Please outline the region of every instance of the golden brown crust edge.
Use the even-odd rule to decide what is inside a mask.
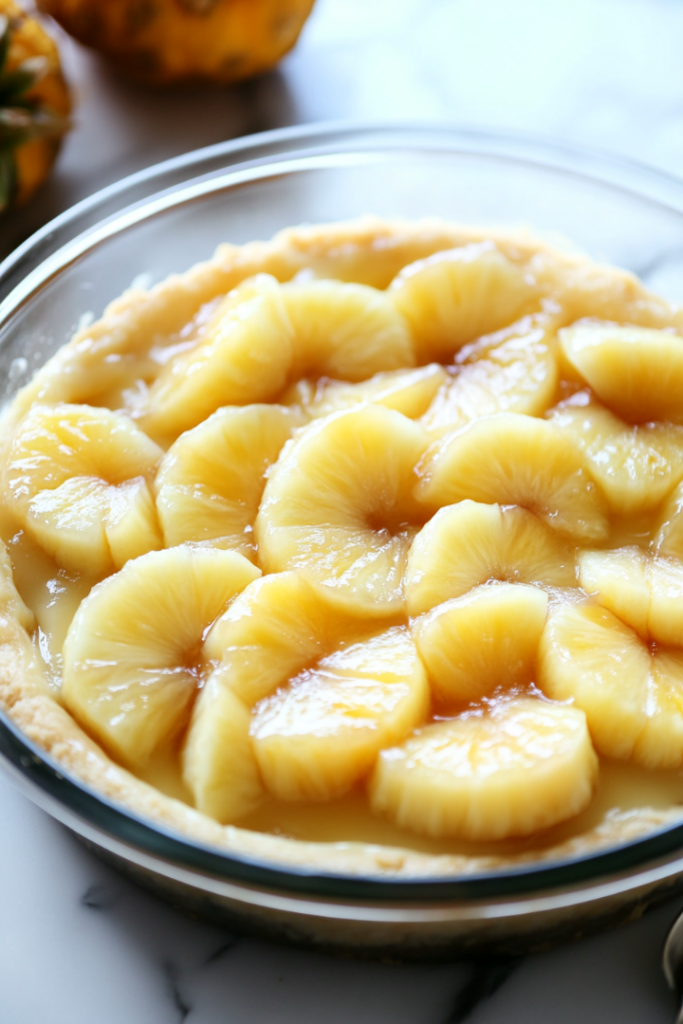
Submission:
[[[583,255],[554,248],[529,232],[470,228],[434,220],[387,222],[370,216],[351,222],[283,230],[272,241],[220,246],[213,258],[181,275],[173,275],[148,292],[132,289],[111,303],[100,320],[74,337],[18,395],[2,422],[6,432],[34,401],[78,401],[78,349],[82,339],[97,339],[99,351],[132,351],[151,333],[171,335],[191,319],[197,309],[259,271],[270,273],[283,282],[309,267],[317,276],[359,281],[384,289],[404,265],[444,249],[492,239],[508,257],[529,267],[543,288],[561,279],[564,292],[574,297],[580,315],[597,315],[617,302],[630,321],[645,326],[683,328],[683,314],[649,292],[628,272],[595,264]],[[166,796],[115,764],[52,697],[25,626],[25,610],[14,586],[9,560],[4,549],[0,556],[0,704],[25,735],[70,775],[126,812],[200,844],[284,867],[305,867],[342,875],[422,878],[481,873],[576,857],[624,843],[683,820],[683,809],[644,808],[611,814],[602,824],[584,834],[545,849],[513,855],[486,856],[436,855],[359,843],[311,843],[221,825],[179,801]]]

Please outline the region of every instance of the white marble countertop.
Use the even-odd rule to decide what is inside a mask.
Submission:
[[[245,939],[184,917],[137,888],[93,857],[63,828],[31,804],[0,775],[0,1022],[6,1024],[216,1024],[462,1024],[650,1024],[671,1024],[676,1008],[661,975],[660,954],[665,933],[682,902],[654,911],[640,921],[562,949],[520,960],[493,995],[484,996],[489,983],[501,980],[500,964],[392,965],[355,962]]]
[[[112,180],[177,153],[243,134],[284,125],[339,118],[442,120],[523,130],[618,152],[683,175],[683,6],[670,0],[576,0],[571,4],[539,0],[319,0],[297,48],[275,72],[230,90],[163,94],[138,90],[122,81],[71,40],[62,39],[65,64],[78,99],[75,129],[67,140],[56,173],[31,206],[0,225],[0,257],[55,213]],[[395,966],[350,962],[243,939],[184,918],[103,866],[65,830],[32,805],[0,775],[0,1023],[7,1024],[269,1024],[455,1024],[466,1019],[474,1024],[669,1024],[675,1005],[665,986],[659,963],[664,935],[679,906],[674,903],[614,932],[519,962],[506,978],[497,965]],[[502,982],[492,995],[476,1000],[497,982]]]

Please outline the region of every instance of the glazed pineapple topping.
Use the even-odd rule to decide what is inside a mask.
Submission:
[[[347,244],[325,244],[325,232],[230,252],[215,262],[147,293],[128,294],[45,366],[4,416],[3,530],[19,593],[11,607],[49,669],[46,686],[83,729],[116,761],[220,823],[267,828],[287,819],[287,807],[362,804],[365,819],[392,823],[394,841],[495,842],[522,837],[547,846],[552,829],[573,819],[579,835],[612,760],[631,762],[642,773],[683,768],[683,317],[620,272],[556,253],[537,242],[447,230],[370,238],[362,224]]]

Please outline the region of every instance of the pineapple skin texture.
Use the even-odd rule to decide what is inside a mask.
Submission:
[[[72,106],[69,88],[62,72],[59,53],[56,43],[37,20],[28,16],[24,10],[11,0],[0,0],[0,15],[10,20],[11,36],[6,70],[11,72],[27,59],[39,56],[48,59],[48,70],[44,77],[25,94],[26,98],[37,103],[66,118],[71,114]],[[17,180],[17,186],[12,206],[22,206],[29,200],[47,177],[58,154],[61,146],[61,137],[37,138],[14,149]]]
[[[198,80],[224,84],[245,79],[272,68],[294,45],[313,6],[314,0],[150,0],[38,0],[39,9],[52,16],[79,41],[103,53],[132,78],[148,84],[161,85]]]

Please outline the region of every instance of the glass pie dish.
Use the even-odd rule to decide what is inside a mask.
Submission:
[[[88,200],[32,238],[0,268],[0,356],[8,400],[77,328],[95,316],[133,281],[150,285],[207,257],[220,242],[241,243],[270,236],[290,224],[347,220],[369,212],[389,219],[431,216],[469,224],[527,226],[551,241],[568,238],[589,256],[633,270],[654,290],[679,301],[683,186],[651,172],[522,140],[445,129],[391,128],[290,130],[212,149],[153,169]],[[485,873],[473,870],[455,877],[379,877],[336,873],[319,857],[312,864],[292,866],[225,852],[178,835],[113,803],[68,774],[4,718],[0,730],[0,751],[31,796],[105,855],[145,883],[194,911],[281,937],[370,954],[414,956],[447,955],[484,945],[513,950],[581,933],[640,910],[676,888],[683,826],[674,823],[622,844],[561,860],[544,860]]]

